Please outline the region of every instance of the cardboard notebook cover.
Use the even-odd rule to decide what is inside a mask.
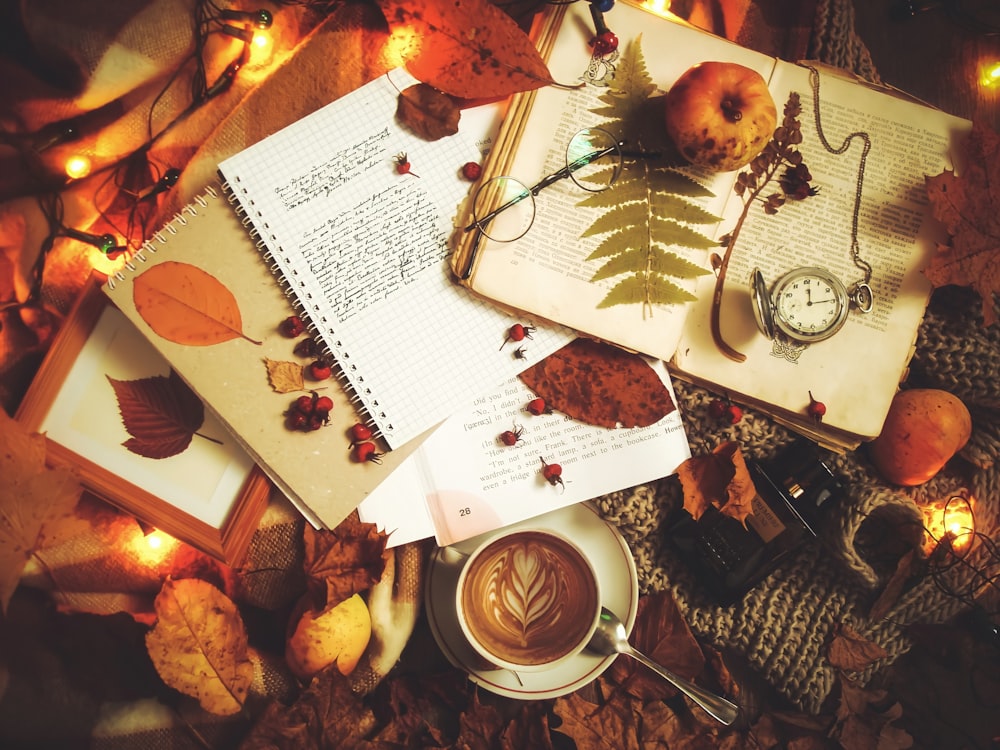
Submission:
[[[279,324],[294,312],[291,304],[219,184],[211,184],[146,243],[121,271],[112,275],[102,289],[183,378],[311,524],[322,527],[335,528],[422,440],[424,435],[398,449],[384,453],[380,463],[352,461],[350,427],[358,421],[358,413],[346,391],[336,377],[317,382],[305,381],[305,390],[279,394],[270,384],[265,360],[306,365],[311,360],[293,354],[297,341],[281,334]],[[219,343],[198,343],[199,332],[184,332],[188,344],[169,340],[155,331],[136,308],[133,291],[137,277],[164,263],[193,265],[213,278],[219,286],[204,293],[208,307],[212,299],[220,305],[229,292],[239,313],[239,332]],[[334,400],[328,424],[316,431],[304,432],[287,429],[285,415],[295,399],[311,389]]]

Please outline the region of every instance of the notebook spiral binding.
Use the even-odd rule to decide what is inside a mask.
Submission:
[[[369,413],[365,403],[347,376],[340,359],[336,356],[331,348],[294,292],[291,282],[286,278],[274,257],[272,248],[261,234],[252,218],[243,207],[229,182],[223,182],[221,186],[222,191],[237,217],[263,258],[271,274],[279,284],[284,294],[291,304],[296,314],[302,321],[312,341],[318,344],[320,348],[319,354],[332,366],[333,375],[340,383],[351,404],[359,414],[364,415],[362,420],[373,432],[374,437],[382,437],[382,430]],[[341,352],[341,357],[350,358],[346,353]],[[391,430],[391,425],[385,425],[386,429]],[[216,191],[212,190],[212,196],[216,197]],[[377,405],[378,401],[373,399],[372,404]],[[369,390],[368,395],[373,396]]]
[[[147,263],[147,254],[154,254],[158,252],[158,245],[166,245],[170,240],[164,233],[171,235],[176,235],[179,227],[188,225],[188,216],[195,217],[199,216],[198,209],[208,207],[208,198],[215,199],[219,193],[210,184],[206,189],[204,194],[196,195],[191,203],[187,204],[159,229],[154,232],[151,238],[145,240],[138,250],[125,261],[124,267],[110,274],[107,280],[108,289],[114,290],[118,282],[126,279],[126,272],[133,273],[137,272],[142,264]]]

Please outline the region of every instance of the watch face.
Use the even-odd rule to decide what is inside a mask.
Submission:
[[[846,320],[849,306],[849,300],[846,289],[836,276],[821,268],[806,267],[792,270],[776,282],[772,296],[774,321],[778,328],[793,339],[806,342],[823,340],[837,332]]]

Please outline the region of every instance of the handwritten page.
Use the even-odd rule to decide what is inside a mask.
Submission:
[[[471,185],[460,177],[463,163],[482,159],[475,137],[479,122],[435,142],[420,139],[395,119],[398,92],[415,81],[399,69],[343,97],[221,163],[219,169],[259,237],[262,246],[301,312],[339,367],[340,375],[389,446],[398,447],[435,425],[481,393],[525,369],[567,342],[573,336],[568,330],[518,318],[478,298],[452,282],[447,260],[451,216]],[[508,328],[516,321],[533,325],[537,329],[515,357],[515,347],[501,347]],[[410,171],[397,169],[397,162],[406,159]]]
[[[473,403],[440,425],[401,466],[359,506],[360,517],[390,534],[390,546],[433,535],[443,546],[575,503],[673,474],[680,463],[691,456],[680,413],[676,409],[653,425],[644,428],[610,429],[589,425],[556,412],[539,415],[529,414],[524,407],[535,395],[516,377],[475,399]],[[550,484],[542,475],[542,461],[561,465],[563,484]],[[671,399],[676,403],[670,379],[662,361],[647,360],[667,387]],[[498,437],[506,430],[521,433],[516,445],[505,445]]]

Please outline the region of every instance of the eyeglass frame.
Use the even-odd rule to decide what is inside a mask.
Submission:
[[[577,135],[586,131],[597,131],[606,134],[613,145],[580,157],[558,170],[543,177],[533,185],[529,187],[512,176],[502,175],[492,178],[489,182],[505,178],[513,180],[525,187],[525,191],[502,204],[483,217],[466,226],[462,233],[467,233],[473,230],[479,231],[470,250],[466,266],[460,277],[463,281],[470,278],[484,236],[490,238],[483,227],[503,212],[529,197],[534,198],[544,189],[564,179],[571,177],[575,171],[611,153],[618,153],[618,163],[606,187],[596,190],[590,190],[574,180],[581,189],[596,193],[614,186],[622,170],[623,158],[622,148],[625,144],[604,128],[596,127],[587,127],[579,130],[570,138],[570,144]],[[476,190],[477,196],[488,182]],[[530,224],[528,229],[521,235],[514,239],[519,239],[530,230]]]

